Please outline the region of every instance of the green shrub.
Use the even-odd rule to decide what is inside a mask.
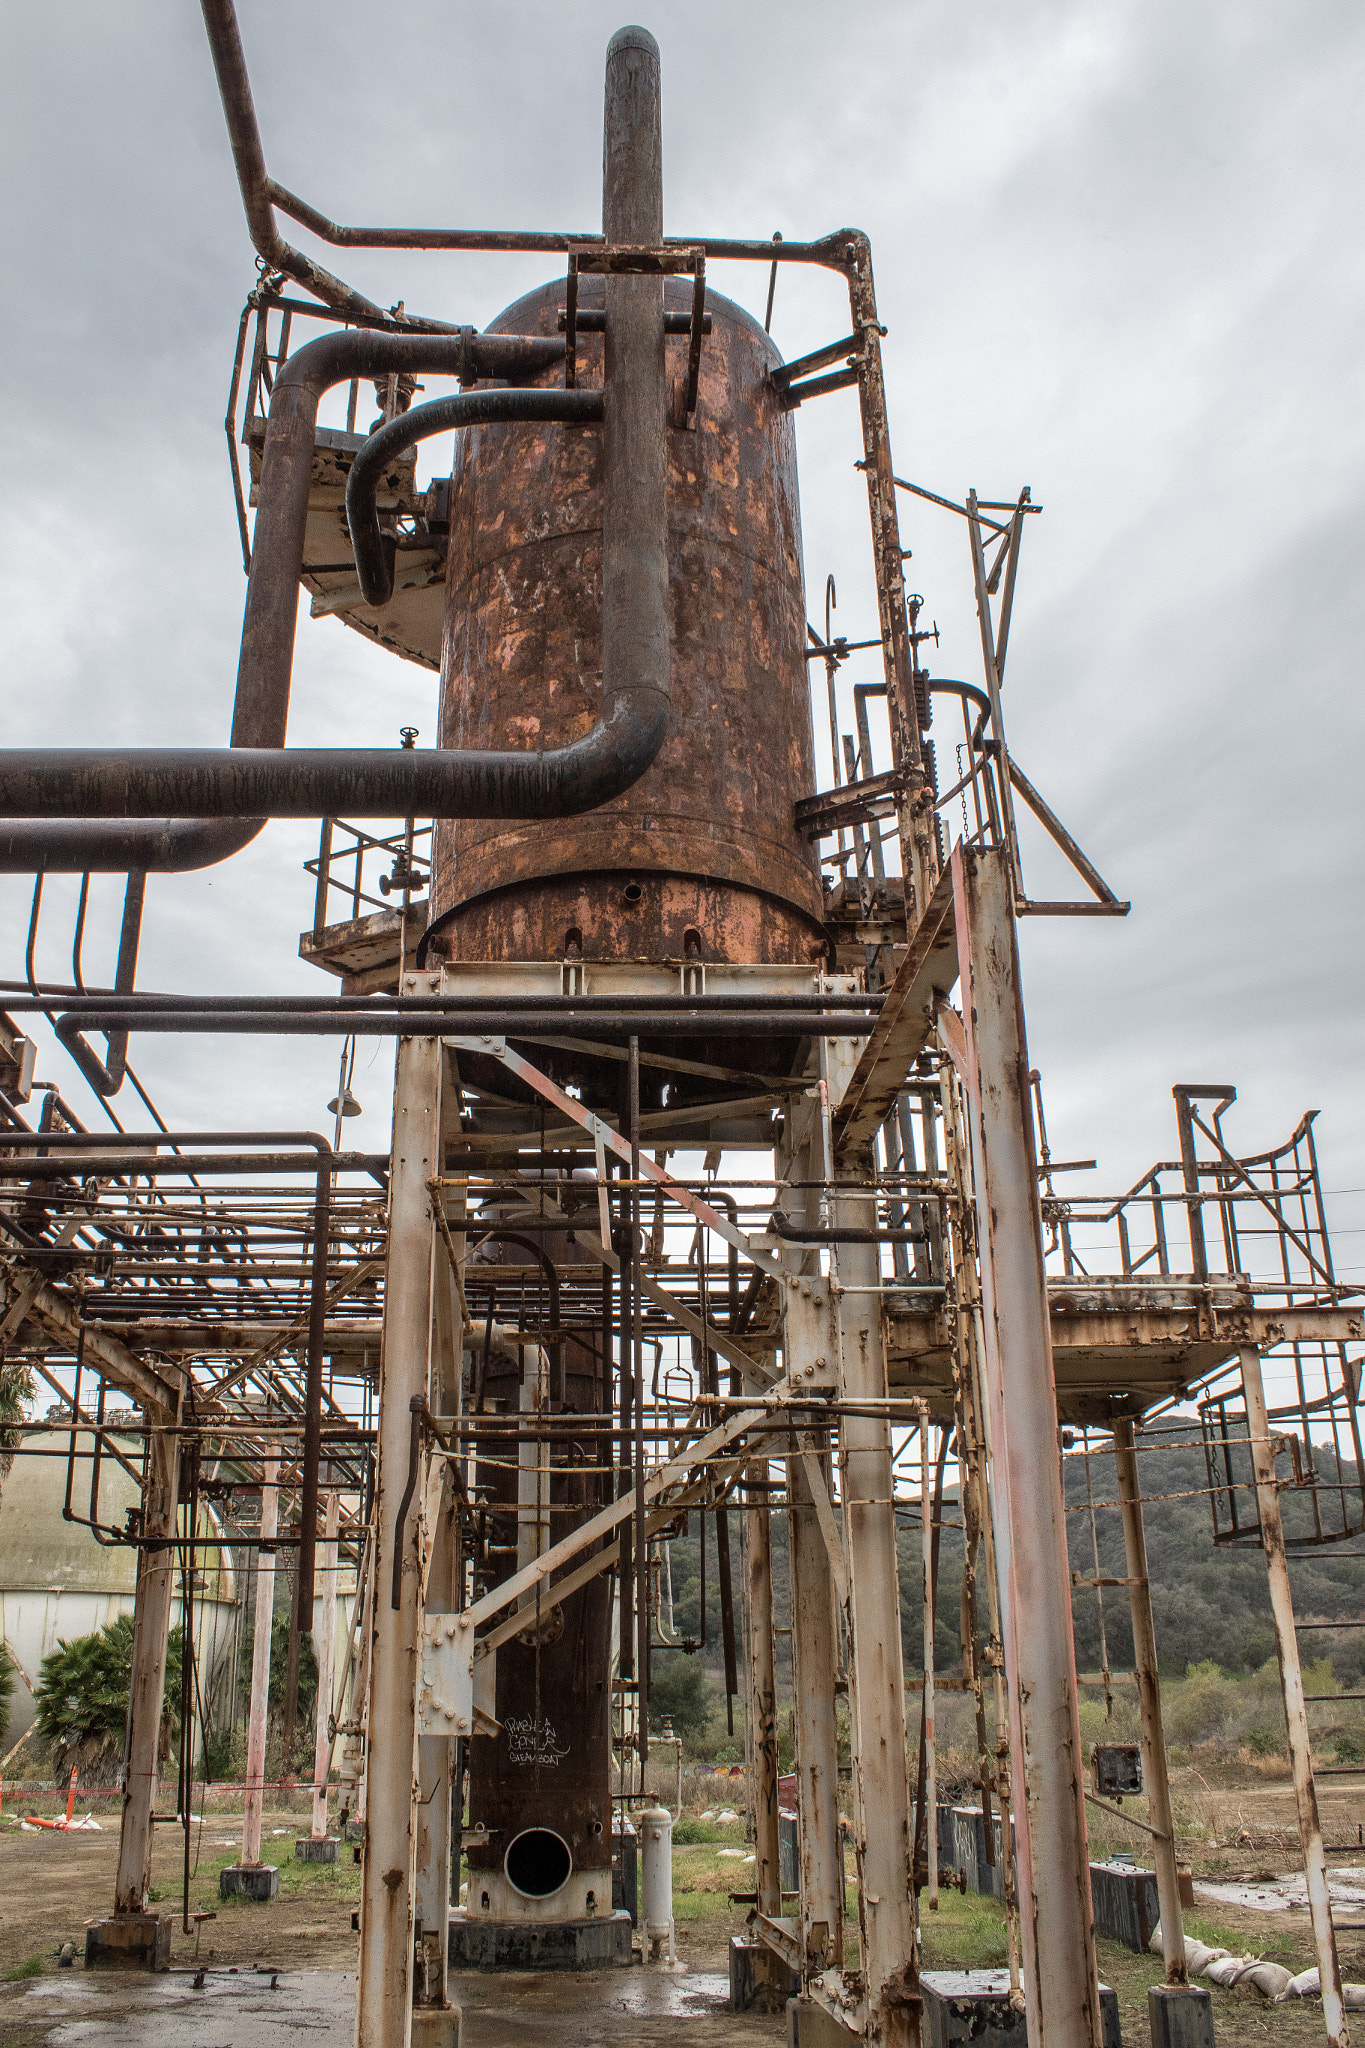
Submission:
[[[1352,1765],[1365,1762],[1365,1752],[1352,1735],[1342,1733],[1335,1738],[1333,1751],[1336,1763]]]
[[[38,1734],[51,1750],[58,1773],[63,1776],[73,1759],[89,1767],[116,1763],[122,1754],[130,1680],[134,1629],[132,1616],[120,1615],[102,1629],[69,1642],[60,1638],[56,1649],[43,1659],[34,1693]]]
[[[698,1658],[680,1653],[656,1654],[651,1661],[649,1700],[649,1724],[652,1732],[657,1732],[665,1719],[670,1719],[675,1733],[685,1739],[701,1729],[708,1720],[712,1703],[705,1672]]]
[[[43,1659],[34,1692],[37,1734],[50,1751],[57,1775],[64,1776],[74,1762],[86,1770],[115,1767],[122,1757],[132,1665],[134,1622],[130,1615],[119,1615],[102,1629],[69,1642],[59,1638],[57,1649]],[[160,1746],[163,1761],[170,1755],[177,1734],[181,1678],[181,1630],[174,1629],[168,1639]]]
[[[1170,1688],[1163,1709],[1163,1722],[1168,1735],[1185,1744],[1211,1741],[1223,1733],[1236,1711],[1239,1701],[1238,1687],[1226,1678],[1220,1666],[1210,1659],[1188,1665],[1185,1680]]]
[[[233,1731],[228,1728],[213,1728],[206,1732],[203,1748],[203,1766],[205,1778],[211,1781],[219,1781],[233,1777]]]
[[[1251,1728],[1247,1736],[1247,1746],[1255,1756],[1267,1757],[1284,1754],[1286,1743],[1283,1725],[1262,1725]]]

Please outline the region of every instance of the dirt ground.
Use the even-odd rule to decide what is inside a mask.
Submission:
[[[349,1922],[361,1875],[346,1846],[337,1866],[297,1865],[293,1841],[308,1825],[299,1813],[267,1813],[264,1853],[280,1867],[280,1897],[271,1909],[217,1900],[218,1870],[238,1857],[240,1820],[210,1810],[191,1835],[190,1910],[216,1914],[187,1935],[181,1924],[183,1836],[172,1827],[159,1830],[153,1868],[153,1898],[172,1918],[172,1972],[188,1991],[196,1965],[255,1978],[260,1971],[354,1971],[358,1944]],[[0,2045],[28,2048],[85,2038],[63,2024],[61,1992],[78,1988],[85,1923],[106,1913],[113,1897],[118,1813],[97,1811],[101,1833],[26,1833],[11,1825],[9,1797],[0,1842]],[[582,2000],[615,2014],[634,2040],[659,2029],[678,2045],[692,2036],[732,2048],[756,2048],[783,2038],[782,2016],[731,2019],[722,2009],[728,1937],[743,1928],[745,1909],[728,1898],[753,1878],[734,1848],[698,1844],[675,1851],[677,1940],[694,2004],[667,2016],[638,2011],[621,1980],[579,1987]],[[1175,1788],[1184,1840],[1199,1879],[1255,1879],[1262,1871],[1292,1872],[1297,1842],[1291,1787],[1247,1772],[1245,1782],[1215,1783],[1182,1771]],[[469,2048],[498,2048],[506,2030],[562,2020],[568,1987],[564,1980],[460,1978],[453,1992],[466,2011]],[[1242,1953],[1268,1956],[1296,1971],[1314,1962],[1306,1911],[1260,1912],[1197,1899],[1186,1925],[1201,1940]],[[950,1892],[936,1914],[923,1913],[924,1967],[957,1968],[1005,1962],[1004,1916],[992,1900]],[[1310,2044],[1323,2040],[1321,2006],[1314,2000],[1267,2007],[1256,1992],[1212,1990],[1219,2044]],[[1146,1989],[1163,1975],[1160,1960],[1100,1942],[1100,1976],[1118,1991],[1124,2041],[1134,2048],[1147,2041]],[[1365,1785],[1321,1785],[1324,1829],[1328,1842],[1352,1846],[1365,1822]],[[1338,1931],[1344,1977],[1365,1983],[1365,1924]],[[100,1998],[101,2011],[125,2008],[129,2039],[138,2039],[135,1983]],[[67,1940],[76,1945],[77,1971],[60,1971],[57,1952]],[[1364,1911],[1338,1917],[1365,1923]]]

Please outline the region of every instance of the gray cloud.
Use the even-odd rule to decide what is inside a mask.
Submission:
[[[1365,1184],[1359,1065],[1361,874],[1361,321],[1365,268],[1349,208],[1359,187],[1365,24],[1350,5],[869,5],[671,5],[647,15],[664,48],[669,230],[801,235],[855,221],[873,234],[898,469],[948,494],[1011,495],[1026,481],[1046,509],[1027,534],[1006,698],[1018,756],[1134,911],[1128,923],[1030,925],[1023,934],[1032,1050],[1045,1075],[1057,1151],[1102,1158],[1110,1185],[1171,1150],[1170,1082],[1195,1077],[1239,1083],[1238,1134],[1262,1144],[1320,1105],[1329,1186]],[[226,737],[243,593],[221,423],[236,315],[254,275],[202,27],[189,2],[106,8],[87,3],[13,15],[7,25],[4,446],[0,587],[8,733],[14,742],[214,741]],[[413,4],[391,11],[242,2],[241,21],[272,173],[339,219],[593,227],[599,207],[601,57],[618,9]],[[276,825],[227,868],[151,884],[143,980],[167,987],[318,988],[295,954],[311,905],[311,827]],[[334,1050],[299,1042],[141,1041],[133,1056],[169,1117],[199,1118],[207,1095],[244,1122],[318,1123],[335,1080]],[[388,743],[404,721],[434,731],[433,679],[370,650],[334,622],[301,626],[291,738]],[[873,617],[853,398],[841,394],[799,415],[809,588],[837,574],[841,628],[859,637]],[[537,261],[356,255],[336,265],[382,300],[480,323],[545,272]],[[939,672],[974,677],[980,665],[961,522],[906,507],[911,578],[943,628]],[[790,354],[844,331],[837,281],[783,274],[773,326]],[[47,972],[66,976],[75,887],[51,883],[39,955]],[[361,1142],[383,1144],[388,1049],[360,1051]],[[87,973],[112,967],[116,890],[97,884]],[[21,971],[28,888],[1,882],[8,972]],[[755,304],[767,279],[735,270],[715,282]],[[1040,889],[1062,877],[1031,847]]]

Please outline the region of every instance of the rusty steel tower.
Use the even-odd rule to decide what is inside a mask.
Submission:
[[[295,1712],[300,1636],[315,1630],[321,1666],[311,1856],[330,1855],[329,1772],[363,1857],[356,2041],[373,2048],[453,2037],[450,1966],[630,1962],[630,1916],[612,1902],[618,1822],[645,1798],[651,1657],[665,1646],[664,1546],[695,1526],[716,1558],[727,1698],[746,1724],[756,1874],[745,1980],[788,1995],[794,2041],[904,2048],[927,2037],[918,1912],[956,1857],[936,1801],[934,1635],[946,1468],[962,1510],[962,1688],[974,1701],[980,1864],[1005,1905],[1010,1961],[995,1992],[1038,2048],[1099,2048],[1104,2039],[1078,1702],[1064,1457],[1115,1456],[1128,1557],[1128,1593],[1166,1971],[1153,2038],[1196,2039],[1208,2016],[1187,1978],[1142,1514],[1143,1419],[1196,1402],[1218,1540],[1259,1543],[1269,1566],[1328,2039],[1346,2041],[1274,1460],[1333,1439],[1338,1491],[1304,1543],[1360,1534],[1359,1314],[1334,1276],[1308,1119],[1277,1152],[1237,1157],[1222,1134],[1233,1089],[1176,1088],[1181,1155],[1108,1204],[1059,1195],[1026,1040],[1017,930],[1027,916],[1123,916],[1121,903],[1008,750],[1002,692],[1029,495],[957,502],[905,481],[893,467],[870,246],[860,231],[746,240],[665,232],[659,47],[626,27],[607,47],[600,232],[341,227],[268,176],[232,0],[202,0],[259,273],[239,324],[227,426],[248,587],[230,744],[221,748],[0,752],[0,867],[45,872],[128,874],[116,987],[31,992],[102,1099],[123,1087],[130,1033],[220,1031],[396,1041],[392,1149],[376,1156],[341,1149],[351,1075],[343,1052],[334,1134],[156,1130],[99,1141],[54,1094],[36,1130],[17,1111],[33,1067],[12,1017],[0,1035],[7,1335],[26,1330],[67,1401],[71,1459],[116,1389],[140,1414],[142,1512],[122,1535],[141,1555],[117,1895],[88,1955],[160,1959],[170,1930],[148,1900],[159,1719],[177,1554],[235,1541],[270,1612],[276,1549],[295,1556],[286,1715]],[[147,877],[226,861],[275,816],[319,820],[314,918],[299,947],[340,992],[256,999],[135,989]],[[299,587],[313,609],[438,676],[436,745],[303,750],[286,742]],[[834,390],[855,390],[877,612],[855,642],[809,624],[796,463],[796,412]],[[484,327],[377,306],[284,239],[281,217],[330,247],[540,254],[552,275]],[[900,504],[962,520],[980,632],[981,682],[935,677],[923,600],[905,589]],[[829,345],[786,363],[768,332],[779,271],[809,265],[847,294]],[[256,1632],[240,1889],[271,1895],[260,1835],[270,1645]],[[790,1633],[798,1886],[783,1897],[777,1769],[778,1631]],[[896,1519],[914,1510],[923,1540],[924,1653],[905,1668]],[[1031,898],[1024,860],[1029,830],[1045,831],[1079,878],[1072,899]],[[252,1510],[207,1537],[200,1511],[226,1461]],[[1116,1227],[1112,1263],[1086,1272],[1071,1233],[1078,1218]],[[811,676],[827,685],[833,786],[818,790]],[[708,282],[716,263],[751,267],[765,320]],[[771,1532],[785,1514],[792,1588],[786,1625],[775,1615]],[[452,473],[417,485],[420,444],[454,431]],[[1297,1393],[1277,1409],[1260,1362],[1293,1355]],[[962,719],[955,778],[935,754],[935,713]],[[1247,1258],[1249,1204],[1280,1258],[1273,1273]],[[857,1954],[847,1925],[844,1811],[854,1858]]]

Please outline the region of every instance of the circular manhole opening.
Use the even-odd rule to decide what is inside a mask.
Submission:
[[[563,1887],[572,1871],[572,1855],[567,1843],[557,1832],[543,1828],[532,1828],[517,1834],[507,1849],[504,1866],[508,1880],[521,1895],[532,1898],[548,1898]]]

